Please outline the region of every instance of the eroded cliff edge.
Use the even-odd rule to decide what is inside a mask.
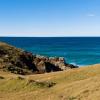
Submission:
[[[64,58],[62,57],[48,57],[37,55],[31,53],[15,47],[5,43],[1,42],[0,43],[0,70],[7,71],[17,74],[23,74],[21,75],[36,73],[43,73],[57,71],[61,71],[73,68],[77,68],[79,67],[65,62]]]

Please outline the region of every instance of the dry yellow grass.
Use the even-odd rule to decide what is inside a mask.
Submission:
[[[16,78],[20,75],[18,75],[12,74],[4,72],[0,72],[0,76],[4,77],[4,79],[0,79],[0,100],[100,100],[100,64],[96,65],[74,69],[66,71],[60,72],[56,72],[43,74],[33,75],[21,76],[21,77],[25,78],[21,80]],[[56,83],[53,87],[49,88],[45,87],[38,87],[31,84],[32,85],[27,85],[27,81],[29,80],[42,81],[47,81]]]

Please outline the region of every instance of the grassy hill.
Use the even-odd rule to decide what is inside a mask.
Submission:
[[[100,100],[100,66],[99,64],[97,65],[90,66],[74,69],[70,69],[65,71],[48,73],[43,74],[31,75],[21,76],[23,75],[18,75],[6,72],[4,72],[0,71],[0,100]]]

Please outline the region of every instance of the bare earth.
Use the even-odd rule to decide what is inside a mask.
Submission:
[[[0,100],[100,100],[100,65],[98,64],[96,65],[79,68],[73,69],[66,70],[68,71],[55,72],[43,74],[31,75],[24,76],[12,74],[7,72],[4,72],[0,71]],[[52,86],[50,87],[49,88],[48,83],[52,83],[50,82],[56,83]],[[41,82],[43,83],[42,85],[40,84],[35,83],[31,80],[33,80],[37,82]]]

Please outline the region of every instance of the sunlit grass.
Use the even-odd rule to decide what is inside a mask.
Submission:
[[[83,68],[74,69],[66,71],[59,72],[55,72],[43,74],[32,75],[22,76],[20,74],[20,76],[13,74],[2,72],[1,73],[0,78],[1,76],[0,83],[0,96],[2,99],[0,98],[0,100],[28,100],[28,99],[33,100],[99,100],[100,96],[100,65],[96,65],[92,66]]]

